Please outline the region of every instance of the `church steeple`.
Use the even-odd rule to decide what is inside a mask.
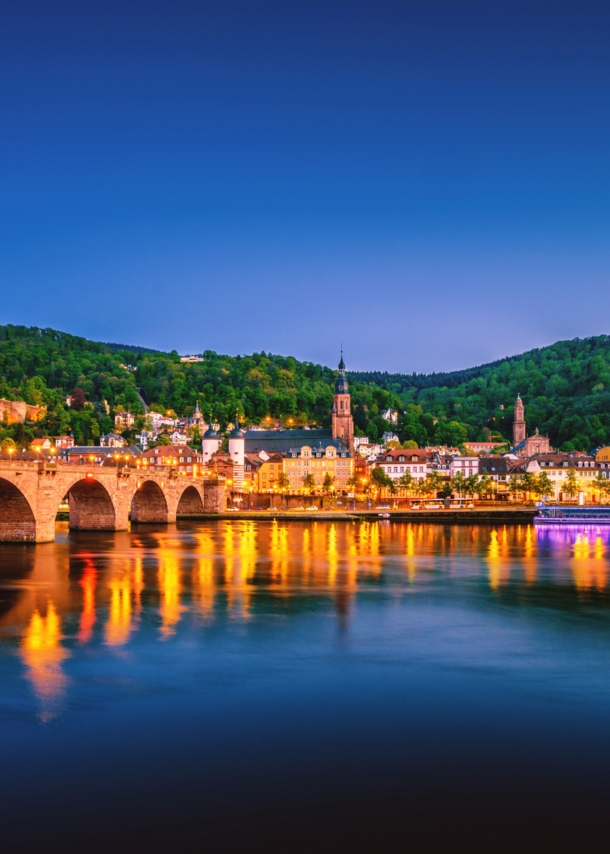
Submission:
[[[353,418],[351,412],[351,400],[342,349],[341,347],[341,356],[338,368],[338,375],[336,380],[332,414],[332,433],[333,439],[339,438],[347,448],[351,451],[353,450],[353,441],[354,431]]]
[[[338,367],[338,374],[335,385],[335,394],[348,394],[349,389],[346,374],[346,370],[341,347],[341,355]]]
[[[527,438],[526,429],[526,424],[524,414],[524,408],[523,401],[518,393],[515,403],[514,409],[513,432],[513,443],[515,446],[521,443]]]

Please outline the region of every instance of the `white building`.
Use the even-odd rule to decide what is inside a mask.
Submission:
[[[108,433],[110,434],[105,434],[100,437],[100,446],[105,447],[111,447],[122,448],[127,446],[126,440],[120,435],[113,433]]]
[[[434,459],[432,455],[422,450],[416,450],[392,449],[381,454],[377,459],[377,466],[382,468],[391,479],[397,480],[409,471],[413,479],[424,479],[434,468]]]
[[[458,456],[451,458],[450,467],[450,477],[454,477],[459,471],[465,478],[479,473],[479,456]]]
[[[238,421],[236,420],[234,429],[229,434],[228,450],[233,464],[233,477],[235,489],[243,489],[245,454],[245,434],[241,431]]]
[[[176,419],[174,419],[157,412],[149,411],[146,416],[151,419],[152,426],[155,431],[159,431],[163,427],[172,427],[176,426]]]
[[[376,458],[383,452],[383,448],[380,444],[376,443],[370,443],[366,442],[359,445],[357,449],[357,453],[362,457],[366,459]]]

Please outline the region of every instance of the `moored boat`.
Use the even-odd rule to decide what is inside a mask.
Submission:
[[[540,503],[538,507],[538,513],[534,519],[534,524],[555,525],[610,525],[610,506],[554,505],[548,505]]]

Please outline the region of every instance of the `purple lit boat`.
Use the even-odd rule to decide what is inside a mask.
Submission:
[[[534,523],[538,525],[558,525],[562,526],[571,525],[610,525],[610,507],[592,506],[581,506],[547,505],[542,503],[538,505],[538,514],[534,519]]]

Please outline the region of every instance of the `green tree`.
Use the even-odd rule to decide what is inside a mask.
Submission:
[[[465,478],[464,483],[464,494],[472,498],[474,497],[474,495],[479,493],[480,485],[480,477],[476,474],[472,474]]]
[[[452,497],[454,489],[452,479],[449,478],[444,480],[441,487],[440,492],[442,498],[446,499]]]
[[[610,479],[603,477],[601,472],[599,472],[595,481],[595,487],[600,497],[600,503],[604,503],[604,499],[610,497]]]
[[[465,491],[466,485],[466,479],[461,471],[458,471],[455,475],[452,480],[452,487],[455,492],[457,492],[459,497],[462,498]]]
[[[580,490],[580,483],[575,473],[574,469],[569,469],[568,473],[563,482],[562,487],[562,492],[567,496],[572,499],[576,497]]]
[[[478,485],[478,489],[477,493],[480,497],[487,496],[495,492],[495,483],[490,475],[484,474],[479,479]]]
[[[522,494],[525,490],[523,479],[521,475],[514,475],[509,477],[508,488],[509,493],[512,499],[516,499],[517,495]]]
[[[534,486],[534,491],[539,498],[545,498],[554,496],[555,492],[554,485],[546,472],[541,472],[536,478]]]
[[[356,492],[359,490],[360,484],[359,478],[355,470],[347,480],[346,485],[350,491]]]
[[[387,474],[382,467],[374,467],[371,473],[371,477],[372,485],[376,487],[379,491],[381,493],[383,489],[387,489],[393,494],[395,493],[396,489],[394,482]]]
[[[310,495],[316,488],[316,484],[314,476],[310,473],[306,473],[303,478],[303,485],[304,489],[308,490]]]
[[[398,480],[398,484],[399,488],[405,490],[409,496],[413,487],[414,480],[411,472],[407,470]]]
[[[334,491],[334,484],[335,478],[331,473],[327,472],[324,477],[323,482],[323,491],[328,494]]]

